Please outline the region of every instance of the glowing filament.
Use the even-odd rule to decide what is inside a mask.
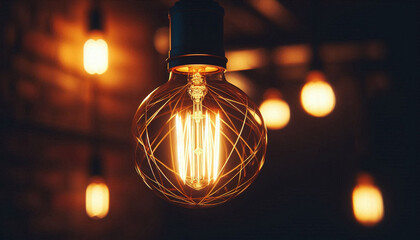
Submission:
[[[89,217],[96,218],[104,218],[107,214],[109,210],[109,191],[107,185],[104,183],[93,182],[88,185],[88,186],[86,190],[86,213],[87,213]]]
[[[102,39],[96,39],[98,40],[90,39],[88,40],[87,40],[84,46],[84,53],[83,51],[84,59],[84,67],[86,71],[90,74],[102,74],[107,71],[108,65],[108,46],[106,42]]]
[[[177,150],[178,154],[177,165],[180,177],[184,183],[197,190],[201,189],[213,182],[214,183],[218,176],[219,167],[220,135],[220,118],[218,113],[213,124],[207,111],[204,116],[197,112],[190,114],[189,111],[183,124],[181,116],[176,115]]]

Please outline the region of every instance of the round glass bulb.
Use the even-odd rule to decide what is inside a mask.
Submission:
[[[326,82],[325,77],[323,73],[319,71],[311,71],[307,77],[307,82],[304,86],[301,91],[301,103],[305,111],[311,115],[317,117],[323,117],[331,113],[335,106],[335,96],[334,92],[332,88],[328,82]]]
[[[257,176],[264,162],[267,140],[265,126],[257,106],[239,89],[225,80],[224,69],[207,66],[185,66],[170,71],[169,81],[156,89],[146,97],[140,105],[134,118],[133,127],[134,136],[137,144],[136,157],[136,168],[146,185],[162,198],[179,205],[190,207],[202,207],[213,206],[225,202],[243,192]]]

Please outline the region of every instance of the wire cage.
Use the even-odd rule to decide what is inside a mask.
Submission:
[[[246,94],[225,80],[223,72],[205,74],[205,81],[199,86],[205,90],[205,96],[201,99],[200,110],[202,114],[202,124],[198,125],[195,115],[197,109],[191,96],[192,83],[189,73],[180,73],[172,72],[169,81],[149,94],[139,106],[133,122],[133,132],[136,143],[136,169],[148,187],[156,192],[160,197],[176,204],[188,207],[207,207],[223,203],[243,192],[254,180],[263,166],[267,143],[266,128],[258,108]]]

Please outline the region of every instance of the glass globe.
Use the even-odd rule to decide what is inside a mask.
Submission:
[[[254,180],[263,166],[267,143],[266,128],[258,108],[246,94],[236,87],[226,81],[223,68],[195,65],[178,67],[170,72],[169,81],[156,89],[145,98],[138,109],[133,122],[133,132],[136,142],[136,168],[146,185],[162,198],[179,205],[190,207],[205,207],[212,206],[226,202],[244,191]]]

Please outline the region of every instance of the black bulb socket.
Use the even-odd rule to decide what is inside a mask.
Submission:
[[[170,29],[170,47],[169,56],[167,60],[169,70],[178,66],[193,65],[211,65],[226,68],[227,58],[226,60],[223,42],[223,24],[224,10],[219,4],[212,0],[181,0],[174,5],[169,11]]]

